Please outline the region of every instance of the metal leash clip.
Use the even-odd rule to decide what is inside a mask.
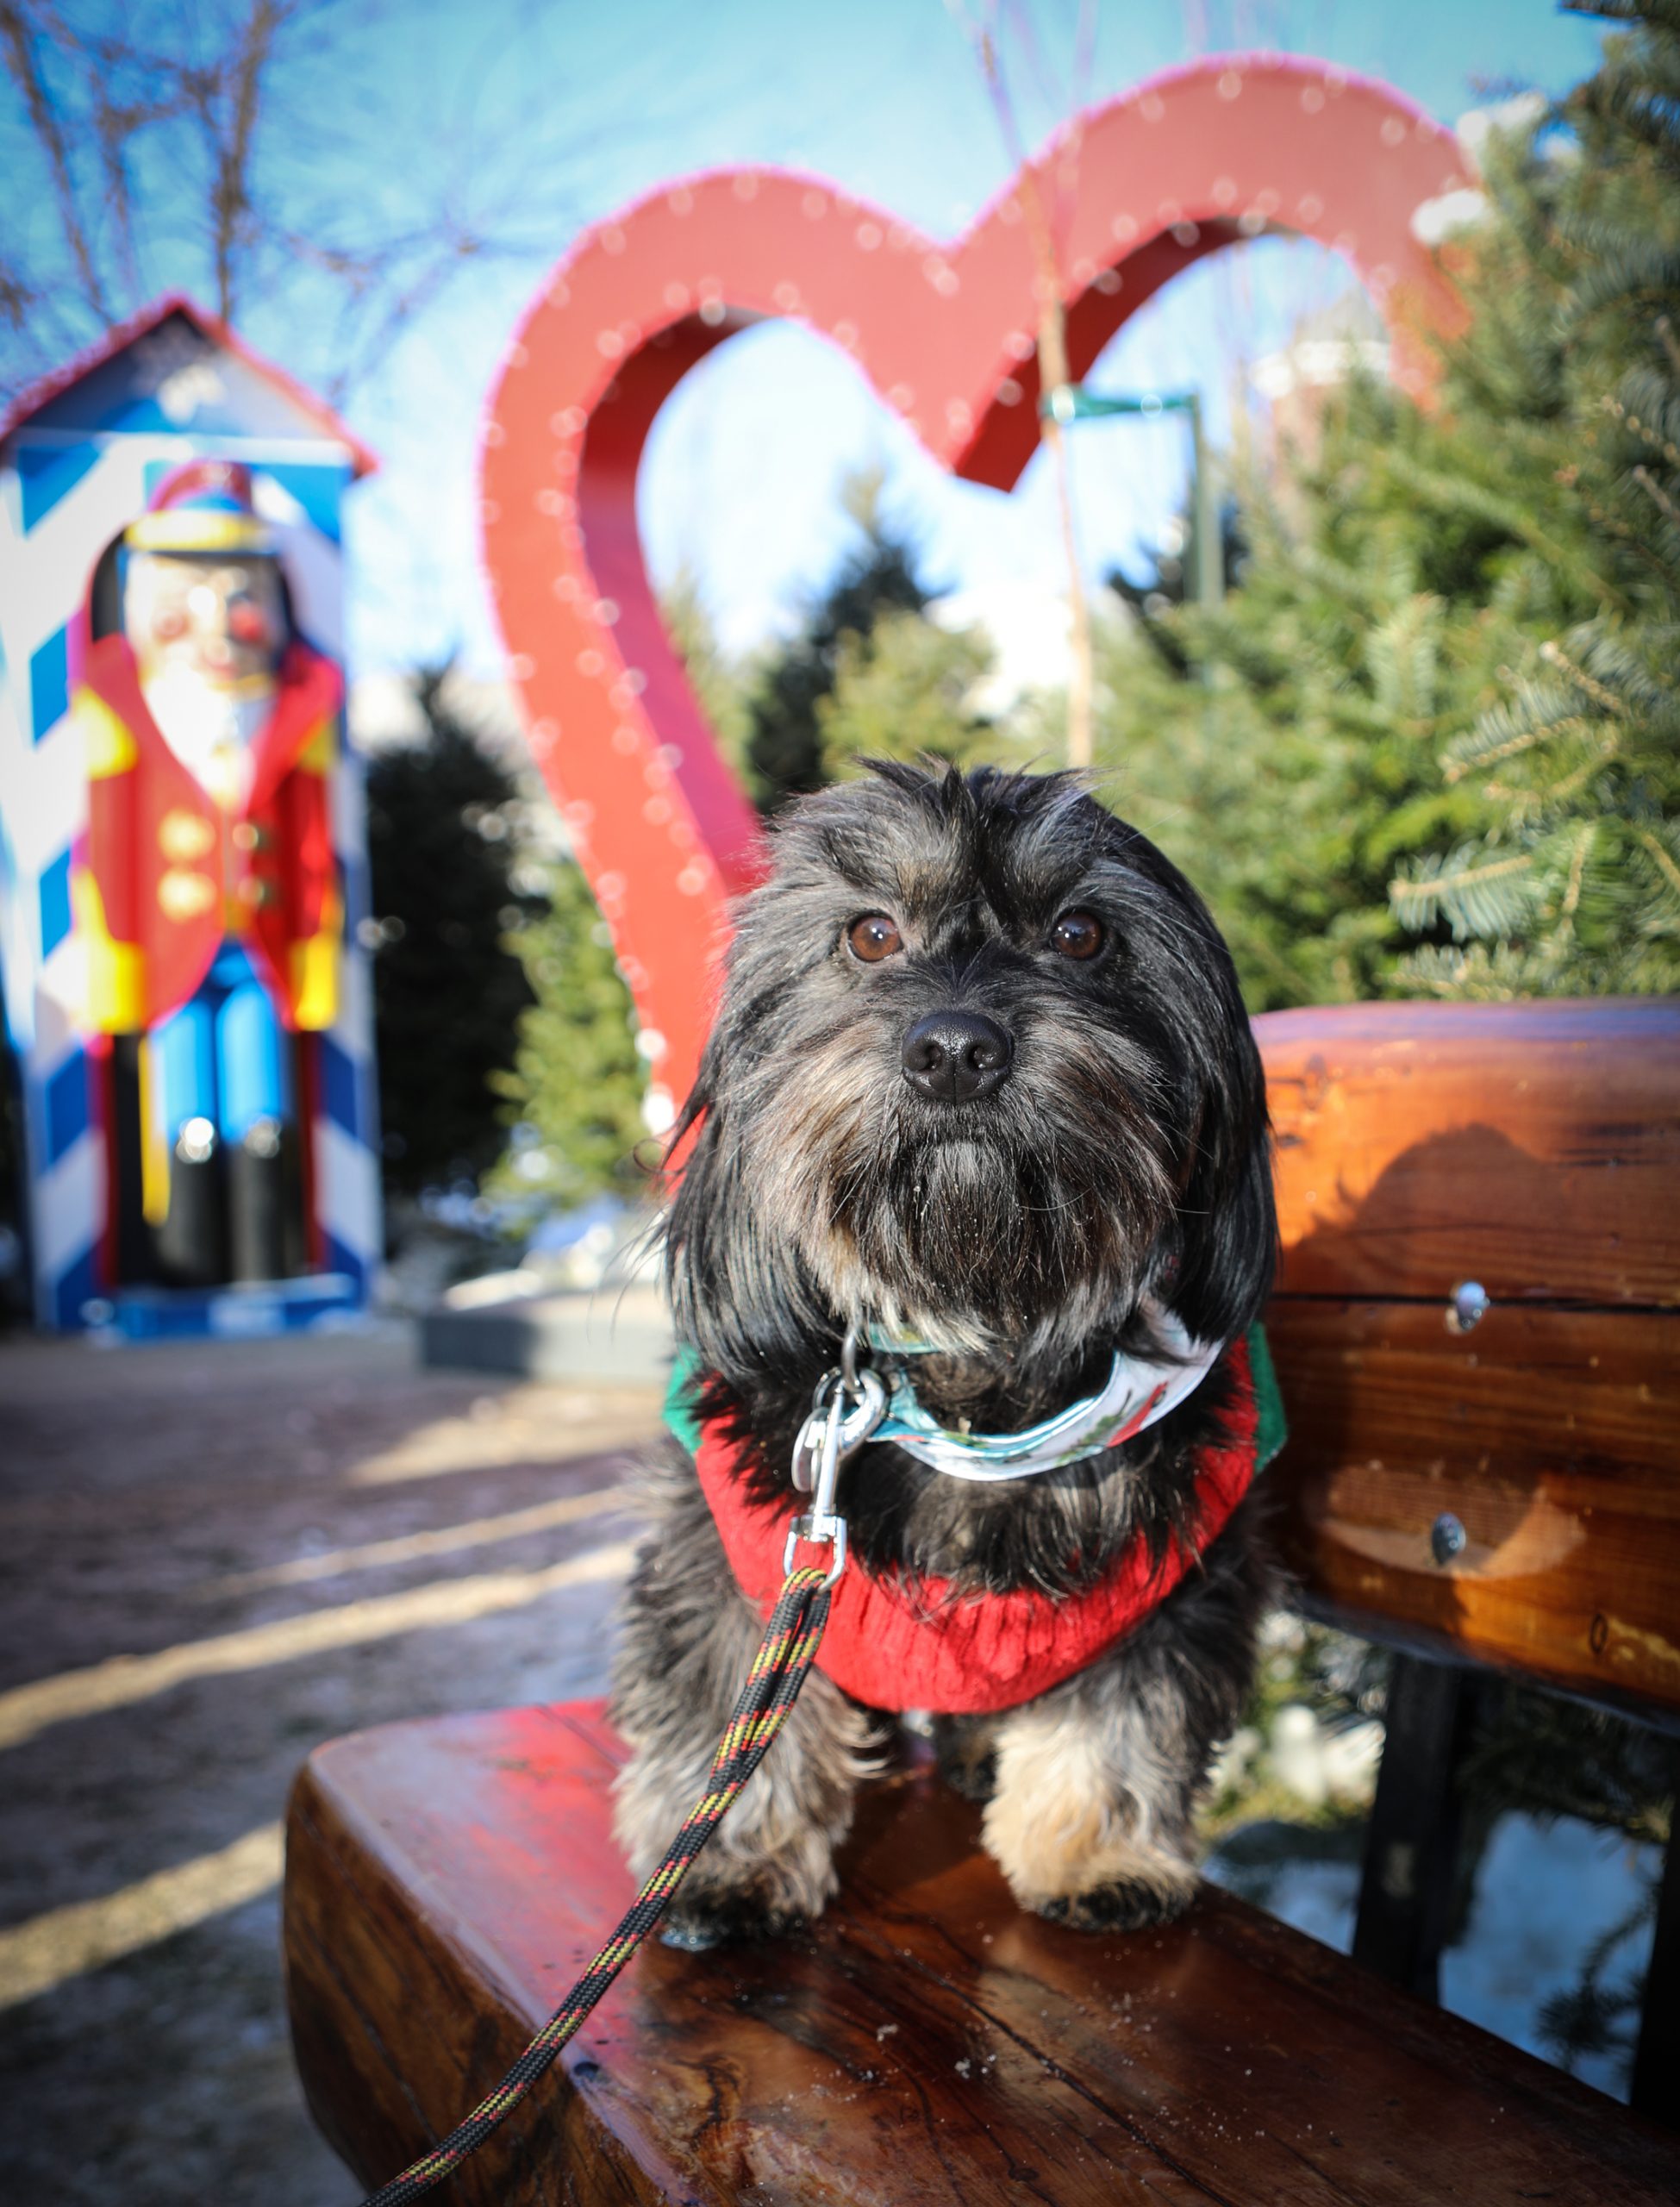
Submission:
[[[834,1510],[839,1473],[844,1463],[867,1441],[885,1416],[888,1393],[879,1374],[858,1361],[863,1337],[855,1325],[846,1335],[840,1366],[823,1376],[794,1447],[791,1475],[796,1489],[813,1495],[810,1510],[793,1520],[784,1549],[784,1573],[792,1571],[798,1541],[831,1546],[833,1560],[826,1584],[834,1585],[846,1567],[846,1522]]]

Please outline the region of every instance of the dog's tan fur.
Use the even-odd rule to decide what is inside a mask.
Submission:
[[[1003,1717],[995,1735],[996,1789],[984,1816],[984,1839],[1022,1905],[1038,1910],[1059,1904],[1075,1916],[1096,1896],[1128,1889],[1151,1898],[1160,1915],[1175,1913],[1195,1885],[1189,1832],[1164,1819],[1159,1805],[1172,1797],[1171,1771],[1142,1726],[1123,1710],[1103,1712],[1117,1721],[1096,1723],[1077,1678],[1061,1689]]]

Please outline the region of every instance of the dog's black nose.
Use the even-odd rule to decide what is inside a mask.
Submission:
[[[906,1078],[922,1094],[936,1101],[965,1101],[992,1093],[1008,1076],[1012,1056],[1012,1041],[1006,1031],[980,1014],[961,1010],[939,1010],[920,1018],[907,1032],[902,1047],[902,1066]]]

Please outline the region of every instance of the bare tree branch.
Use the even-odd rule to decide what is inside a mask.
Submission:
[[[7,172],[9,231],[0,248],[0,391],[16,388],[144,303],[148,278],[203,290],[225,318],[297,299],[287,364],[338,397],[374,370],[407,326],[464,276],[502,260],[544,266],[578,219],[572,181],[593,156],[633,135],[658,138],[670,74],[627,78],[613,113],[558,131],[551,87],[567,53],[548,0],[527,0],[516,68],[489,29],[464,68],[451,0],[222,0],[215,6],[153,0],[0,0],[0,45],[15,91],[0,77],[0,164]],[[388,96],[380,45],[394,34],[409,39],[423,12],[450,59],[435,70],[424,114],[415,112],[414,73],[404,72],[402,99]],[[397,167],[392,153],[423,143],[427,159]],[[688,21],[683,0],[667,0],[674,30]]]
[[[23,9],[7,0],[0,0],[0,38],[3,38],[9,69],[24,97],[31,126],[47,161],[66,241],[76,266],[84,296],[93,312],[107,322],[112,318],[89,234],[81,213],[66,147],[50,97],[38,67],[31,29]]]
[[[232,129],[221,144],[213,197],[218,312],[224,322],[232,322],[234,308],[234,259],[251,206],[248,187],[252,146],[257,122],[259,83],[271,55],[283,11],[270,0],[257,0],[234,58]]]

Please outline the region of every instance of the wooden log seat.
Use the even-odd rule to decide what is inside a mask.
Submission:
[[[924,1769],[909,1769],[868,1791],[844,1855],[840,1897],[813,1929],[784,1942],[690,1955],[646,1948],[524,2109],[440,2196],[497,2207],[567,2202],[785,2203],[788,2207],[966,2207],[997,2201],[1353,2204],[1669,2207],[1680,2192],[1680,2141],[1209,1886],[1179,1923],[1140,1935],[1086,1935],[1021,1913],[977,1840],[977,1812]],[[388,1726],[321,1750],[301,1779],[290,1813],[287,1932],[295,2043],[315,2114],[330,2141],[369,2185],[393,2173],[485,2091],[550,2010],[634,1892],[610,1839],[609,1784],[623,1752],[595,1704]]]
[[[1209,1886],[1169,1929],[1090,1937],[1021,1913],[977,1841],[977,1813],[914,1760],[865,1791],[829,1913],[784,1942],[690,1954],[646,1948],[510,2123],[438,2196],[500,2207],[664,2201],[691,2207],[969,2207],[1009,2200],[1191,2207],[1672,2206],[1679,2187],[1680,2123],[1680,1869],[1666,1868],[1630,2110],[1430,2004],[1452,1856],[1454,1773],[1471,1666],[1506,1671],[1675,1729],[1680,1719],[1680,1005],[1349,1006],[1260,1021],[1276,1123],[1284,1260],[1269,1322],[1293,1438],[1270,1472],[1279,1536],[1305,1604],[1396,1647],[1386,1750],[1371,1827],[1354,1957],[1348,1960]],[[632,1893],[610,1835],[609,1783],[622,1751],[595,1704],[389,1726],[320,1749],[297,1783],[290,1819],[284,1937],[296,2051],[309,2101],[328,2137],[371,2187],[424,2151],[494,2083],[595,1950]]]

